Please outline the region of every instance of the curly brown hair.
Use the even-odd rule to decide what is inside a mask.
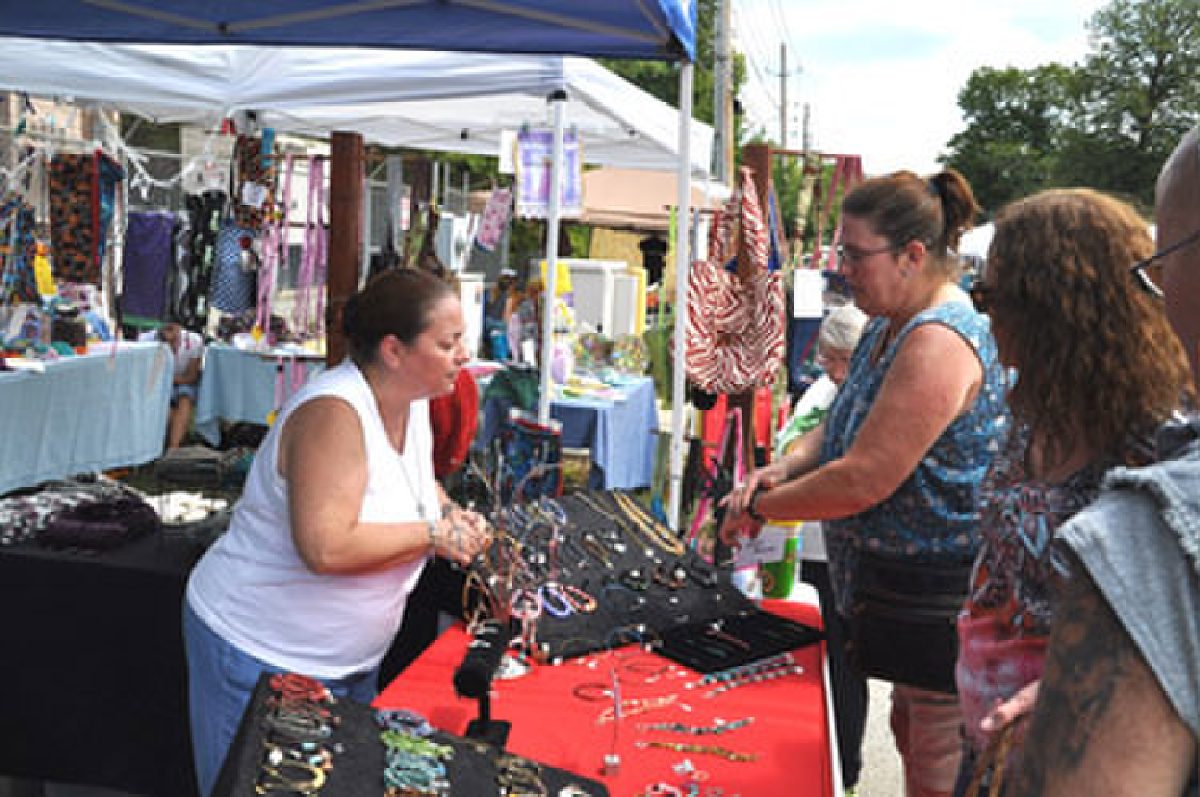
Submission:
[[[1147,435],[1179,406],[1190,384],[1187,359],[1167,320],[1162,303],[1140,287],[1129,266],[1154,251],[1147,224],[1129,204],[1091,189],[1052,189],[1009,204],[999,212],[985,270],[989,310],[1006,363],[1018,367],[1018,378],[1008,398],[1015,419],[1029,424],[1035,436],[1044,441],[1051,460],[1065,459],[1082,445],[1094,453],[1128,461],[1130,437]]]

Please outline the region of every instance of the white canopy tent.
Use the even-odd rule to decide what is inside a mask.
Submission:
[[[0,89],[104,103],[160,121],[213,121],[237,111],[254,110],[260,125],[298,133],[324,135],[336,130],[353,130],[382,145],[493,155],[499,152],[501,129],[544,123],[549,99],[554,133],[551,184],[560,184],[568,101],[571,109],[570,125],[580,133],[585,163],[651,169],[674,169],[678,175],[676,204],[681,218],[690,220],[691,199],[686,176],[708,177],[713,130],[692,119],[693,68],[687,60],[680,64],[679,111],[588,59],[554,55],[504,55],[361,48],[203,44],[121,44],[3,36],[0,48]],[[668,524],[678,529],[682,487],[684,407],[684,369],[674,369]],[[554,296],[560,214],[558,192],[551,192],[547,233],[548,296]],[[690,236],[682,235],[676,245],[677,305],[685,305]],[[544,347],[539,420],[549,420],[549,347]],[[681,328],[675,336],[674,359],[682,363],[684,334]],[[544,339],[551,337],[552,313],[544,314]]]
[[[0,49],[0,89],[93,101],[159,121],[213,124],[236,111],[255,111],[260,126],[322,137],[335,130],[352,130],[381,145],[496,156],[500,149],[501,131],[550,124],[547,98],[556,91],[566,91],[571,125],[580,132],[585,163],[641,169],[675,170],[679,166],[678,111],[593,61],[582,57],[530,55],[507,56],[446,52],[344,48],[272,47],[245,45],[167,45],[113,44],[17,38],[6,38]],[[707,175],[712,136],[711,126],[691,124],[692,175]]]

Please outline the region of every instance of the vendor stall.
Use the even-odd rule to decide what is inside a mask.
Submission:
[[[225,345],[215,344],[208,347],[195,415],[195,430],[213,447],[221,443],[220,421],[240,422],[267,425],[287,400],[315,374],[324,369],[323,363],[316,357],[283,350],[277,352],[245,350]]]
[[[34,485],[47,480],[148,462],[158,457],[163,451],[172,372],[170,351],[160,343],[123,343],[94,346],[88,354],[29,363],[19,371],[0,372],[0,401],[6,409],[0,415],[0,493]]]

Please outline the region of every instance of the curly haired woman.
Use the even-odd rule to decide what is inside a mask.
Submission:
[[[970,595],[959,621],[960,648],[956,676],[965,725],[967,750],[960,773],[958,794],[967,787],[974,763],[996,735],[1033,707],[1052,618],[1051,593],[1064,572],[1049,546],[1057,527],[1096,496],[1104,473],[1113,466],[1143,464],[1151,459],[1153,431],[1179,407],[1188,385],[1187,361],[1160,305],[1130,271],[1130,265],[1154,251],[1146,223],[1130,205],[1090,189],[1054,189],[1010,204],[1000,212],[977,297],[990,316],[1001,362],[1017,371],[1008,399],[1014,421],[983,485],[981,520],[983,543],[973,573]]]

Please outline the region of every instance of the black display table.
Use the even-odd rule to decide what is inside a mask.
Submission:
[[[195,797],[196,791],[188,728],[186,664],[181,627],[181,608],[188,573],[203,551],[194,540],[170,534],[159,534],[135,542],[118,551],[101,554],[46,550],[30,543],[0,548],[0,604],[3,608],[3,653],[0,658],[0,773],[14,777],[102,786],[154,797]]]

